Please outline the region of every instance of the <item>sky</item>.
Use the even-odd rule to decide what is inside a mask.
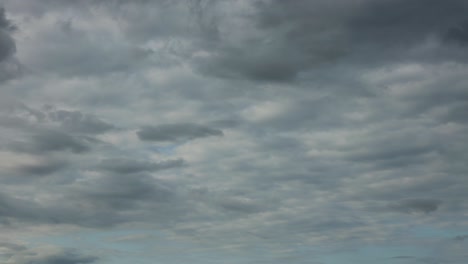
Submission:
[[[210,264],[284,264],[465,264],[468,256],[468,0],[132,0],[0,0],[0,264]]]

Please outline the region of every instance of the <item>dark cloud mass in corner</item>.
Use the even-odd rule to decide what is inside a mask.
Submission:
[[[468,0],[134,0],[3,0],[0,6],[0,264],[50,264],[253,263],[342,264],[437,263],[466,264],[468,191]]]

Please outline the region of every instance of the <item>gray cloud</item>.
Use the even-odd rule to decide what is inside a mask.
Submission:
[[[194,0],[160,1],[69,1],[47,0],[27,1],[5,0],[6,14],[19,28],[15,31],[2,12],[0,46],[6,57],[0,63],[0,75],[13,77],[15,61],[20,60],[29,71],[9,82],[1,82],[0,110],[0,237],[35,245],[53,239],[59,244],[76,243],[81,249],[92,248],[106,256],[130,263],[157,260],[176,263],[224,261],[229,264],[241,262],[282,263],[293,260],[298,263],[316,263],[348,258],[356,262],[376,261],[369,248],[403,262],[426,261],[399,254],[428,252],[427,263],[466,263],[463,234],[448,240],[444,232],[464,234],[467,193],[468,125],[465,112],[468,99],[466,36],[467,4],[462,0],[441,1],[435,0],[328,0],[306,1],[257,0],[235,1]],[[59,251],[43,253],[3,243],[1,253],[31,252],[37,263],[67,261],[48,257],[53,255],[78,259]],[[150,232],[144,246],[133,240],[124,241],[126,252],[115,251],[109,235]],[[10,258],[10,263],[30,263],[31,259]],[[187,256],[172,254],[183,246]],[[405,249],[396,255],[395,242]]]
[[[159,219],[160,225],[181,216],[181,211],[185,206],[183,201],[178,201],[175,190],[170,186],[147,175],[141,174],[121,175],[106,175],[92,181],[87,181],[64,188],[63,191],[56,192],[47,203],[39,203],[33,200],[15,197],[4,193],[0,195],[0,218],[4,223],[15,224],[68,224],[95,228],[110,226],[131,222],[150,221]]]
[[[392,257],[392,259],[412,259],[416,257],[411,256],[394,256],[396,257]]]
[[[23,245],[21,245],[12,243],[4,242],[0,242],[0,248],[6,248],[13,251],[22,251],[27,249],[28,248]]]
[[[406,60],[410,57],[420,60],[426,60],[437,55],[422,51],[426,42],[431,38],[442,39],[461,44],[465,43],[465,27],[467,4],[462,0],[446,2],[414,0],[406,1],[397,0],[377,2],[373,1],[362,1],[358,3],[338,0],[332,1],[296,1],[292,4],[276,0],[257,1],[255,5],[256,11],[252,17],[253,30],[244,29],[240,38],[233,42],[221,32],[216,48],[207,51],[210,55],[196,60],[196,65],[206,74],[220,77],[266,81],[290,81],[296,79],[298,75],[320,66],[326,67],[330,63],[351,58],[361,63],[384,63],[395,59]],[[467,60],[461,51],[449,56],[454,60]],[[439,53],[450,54],[439,49]],[[246,38],[244,43],[242,37]]]
[[[344,33],[335,19],[340,12],[321,1],[297,1],[292,5],[279,1],[259,1],[255,3],[256,13],[252,18],[253,30],[236,28],[233,30],[242,30],[243,35],[238,39],[231,39],[226,32],[221,32],[221,37],[214,50],[206,50],[211,55],[196,60],[197,65],[203,73],[225,78],[248,79],[262,81],[290,81],[296,78],[298,74],[313,67],[333,61],[342,56],[346,53],[346,31]],[[306,29],[310,34],[301,34]],[[347,5],[343,1],[339,4]]]
[[[52,121],[59,122],[64,130],[77,133],[97,134],[106,132],[114,128],[114,126],[92,115],[84,114],[79,111],[74,111],[58,110],[54,111],[48,112],[48,116]]]
[[[419,0],[401,1],[403,0],[392,0],[382,2],[368,1],[359,11],[356,17],[351,20],[354,32],[361,35],[357,37],[366,37],[368,41],[379,42],[385,42],[398,37],[400,43],[404,45],[410,44],[415,41],[423,41],[432,34],[439,34],[449,27],[453,26],[454,23],[458,23],[466,17],[465,11],[468,6],[465,1],[460,0],[456,0],[445,3],[434,0],[427,1]],[[393,45],[391,41],[385,45]],[[382,13],[385,9],[386,13]]]
[[[50,255],[42,257],[34,258],[33,256],[32,260],[27,260],[30,261],[25,263],[49,264],[80,264],[95,263],[98,259],[97,257],[91,256],[81,255],[76,253],[70,252],[62,252],[64,253],[54,255]],[[17,262],[20,263],[22,262]]]
[[[13,56],[16,52],[16,45],[14,40],[11,34],[16,28],[11,22],[10,20],[6,18],[5,9],[2,7],[0,7],[0,81],[4,81],[9,79],[15,76],[20,72],[20,68],[19,64]]]
[[[445,41],[456,43],[462,45],[467,45],[468,43],[468,21],[465,21],[447,30],[444,36]]]
[[[454,239],[457,241],[464,241],[468,239],[468,235],[458,235],[460,236],[456,236]]]
[[[177,141],[192,140],[197,138],[201,138],[213,136],[221,136],[224,134],[221,130],[205,126],[192,123],[184,123],[180,124],[167,124],[155,126],[145,126],[141,127],[137,134],[138,138],[143,141]]]
[[[169,202],[175,193],[170,188],[156,181],[151,177],[146,175],[126,176],[115,176],[105,176],[98,180],[83,186],[78,186],[77,193],[78,196],[91,202],[96,202],[97,208],[101,207],[107,209],[131,209],[134,207],[138,207],[138,202],[144,201],[155,204]]]
[[[60,131],[48,130],[43,130],[45,131],[40,131],[31,136],[31,142],[13,142],[8,145],[12,150],[20,152],[38,153],[60,151],[69,151],[73,153],[84,153],[90,151],[90,143],[94,143],[94,139],[87,137],[83,137],[73,136],[64,132]]]
[[[257,213],[262,211],[266,208],[263,208],[258,204],[253,201],[244,199],[240,199],[232,198],[230,199],[224,199],[219,203],[222,208],[226,210],[235,212],[244,213]]]
[[[6,17],[5,10],[4,8],[0,8],[0,62],[4,61],[6,58],[10,56],[16,52],[16,46],[14,41],[10,34],[15,28],[12,24]]]
[[[39,73],[47,73],[58,74],[66,76],[90,76],[102,74],[103,75],[118,72],[125,72],[134,67],[138,67],[146,59],[152,55],[151,50],[132,45],[107,32],[102,32],[109,39],[113,39],[107,45],[103,45],[92,35],[88,35],[88,32],[78,27],[72,19],[60,20],[36,36],[37,42],[36,51],[42,53],[41,57],[34,53],[25,61],[30,69]]]
[[[36,175],[40,176],[44,175],[48,175],[59,171],[66,167],[67,163],[62,161],[55,160],[52,160],[48,161],[42,161],[37,164],[33,164],[23,165],[16,168],[15,169],[18,174],[23,175],[32,175],[32,176]]]
[[[31,263],[44,264],[82,264],[95,263],[100,259],[96,256],[88,255],[72,249],[60,248],[49,246],[46,247],[30,248],[12,244],[12,247],[8,247],[9,249],[7,254],[8,258],[4,263],[8,264],[12,263],[19,264],[27,264]]]
[[[442,202],[443,201],[432,199],[418,199],[414,198],[416,199],[408,199],[402,200],[396,203],[389,205],[389,208],[399,211],[407,213],[419,212],[424,213],[430,213],[436,211],[439,207]]]
[[[174,160],[170,160],[158,162],[140,161],[131,159],[117,158],[112,159],[107,159],[102,161],[97,167],[97,169],[101,170],[120,174],[124,174],[144,172],[151,172],[168,169],[180,167],[184,166],[185,164],[184,160],[180,159]]]

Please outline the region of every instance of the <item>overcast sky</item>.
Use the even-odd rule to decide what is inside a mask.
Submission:
[[[468,229],[468,0],[17,0],[2,0],[0,12],[0,264],[186,264],[285,264],[467,264]]]

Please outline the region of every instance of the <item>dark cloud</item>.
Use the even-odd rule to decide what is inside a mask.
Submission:
[[[388,46],[402,47],[410,45],[413,43],[423,41],[428,37],[439,34],[444,30],[463,19],[466,18],[467,3],[462,0],[453,0],[443,3],[436,0],[411,0],[407,1],[401,0],[391,0],[387,1],[364,1],[364,5],[359,9],[356,15],[352,19],[350,23],[352,27],[353,33],[357,33],[359,38],[365,38],[366,41],[378,43]]]
[[[58,74],[64,76],[89,76],[104,75],[118,72],[122,73],[145,64],[144,61],[151,56],[153,52],[149,49],[139,47],[126,42],[113,35],[109,32],[102,32],[101,34],[112,40],[103,45],[99,40],[101,36],[89,35],[87,31],[82,29],[71,19],[57,21],[46,31],[36,37],[37,41],[36,51],[42,53],[42,56],[33,56],[24,61],[33,72],[43,73]]]
[[[62,191],[56,192],[47,203],[39,203],[33,200],[22,198],[18,198],[8,194],[0,194],[0,218],[4,223],[17,224],[68,224],[89,227],[99,227],[112,226],[123,223],[153,220],[159,219],[160,225],[182,215],[179,211],[184,205],[182,201],[177,201],[175,190],[170,186],[147,175],[133,175],[105,175],[91,181],[84,181],[74,186],[68,186]]]
[[[230,198],[232,199],[224,199],[219,203],[222,208],[228,211],[236,212],[241,213],[257,213],[262,211],[266,208],[263,208],[258,204],[248,199]]]
[[[137,134],[140,140],[145,141],[177,141],[192,140],[197,138],[201,138],[213,136],[221,136],[224,134],[221,130],[201,125],[190,123],[185,123],[181,124],[167,124],[155,126],[145,126],[141,127]]]
[[[10,21],[6,18],[5,9],[1,7],[0,8],[0,62],[4,61],[6,58],[10,56],[16,52],[16,46],[14,41],[10,34],[15,28]]]
[[[354,13],[345,25],[348,30],[353,51],[352,58],[362,63],[370,63],[375,66],[393,62],[412,61],[424,62],[431,60],[443,61],[450,60],[467,61],[462,51],[446,51],[443,43],[437,43],[444,38],[445,32],[466,19],[466,13],[468,6],[464,0],[455,0],[446,2],[417,0],[404,1],[400,0],[391,0],[389,1],[365,1],[356,8]]]
[[[142,161],[130,159],[118,158],[108,159],[102,161],[97,167],[98,170],[101,170],[120,174],[124,174],[144,172],[151,172],[168,169],[180,167],[184,166],[185,164],[184,160],[180,159],[157,162]]]
[[[39,176],[48,175],[59,171],[63,169],[67,166],[66,162],[55,160],[51,160],[53,161],[42,161],[37,164],[35,164],[23,165],[16,168],[15,169],[16,172],[21,175],[30,175],[34,176],[35,175]]]
[[[443,35],[444,39],[445,40],[452,43],[456,43],[464,46],[468,44],[468,20],[448,29],[444,36]]]
[[[406,199],[389,205],[389,208],[398,211],[408,213],[425,213],[427,214],[436,211],[439,207],[441,205],[442,201],[433,199],[424,199],[420,198],[418,199],[414,198],[416,199]]]
[[[7,263],[28,264],[32,263],[43,264],[83,264],[96,263],[99,259],[99,257],[86,254],[80,252],[76,250],[63,248],[59,248],[48,246],[49,247],[28,248],[20,246],[20,249],[10,248],[7,254],[8,258]]]
[[[460,236],[456,236],[454,239],[457,241],[464,241],[468,239],[468,235],[458,235]]]
[[[7,19],[5,13],[5,9],[2,7],[0,7],[0,28],[4,30],[12,31],[16,29],[16,27],[12,24],[10,20]]]
[[[81,241],[77,246],[93,248],[105,255],[121,257],[124,263],[153,254],[166,262],[183,263],[173,251],[182,244],[190,261],[210,262],[211,252],[228,263],[241,262],[280,263],[294,259],[298,264],[347,255],[358,262],[368,255],[367,245],[396,261],[416,262],[424,260],[396,254],[395,241],[403,242],[402,247],[441,256],[431,262],[466,263],[464,223],[466,208],[468,122],[466,117],[468,97],[466,40],[467,2],[463,0],[334,0],[294,1],[272,0],[222,1],[207,0],[141,1],[106,0],[74,1],[45,0],[29,1],[4,0],[8,18],[13,18],[20,29],[15,31],[3,12],[0,17],[0,80],[14,73],[15,57],[29,69],[13,81],[1,82],[0,103],[0,240],[39,244],[46,239],[66,244]],[[98,263],[86,255],[29,249],[0,242],[2,257],[13,257],[6,263]],[[108,236],[151,230],[159,233],[148,237],[141,252],[134,240],[126,240],[132,253],[117,251]],[[442,237],[447,227],[461,235],[450,240]]]
[[[396,257],[392,257],[392,259],[412,259],[416,257],[411,256],[394,256]]]
[[[60,151],[69,151],[73,153],[84,153],[90,151],[90,143],[94,143],[94,139],[87,137],[80,137],[71,135],[64,132],[51,130],[46,130],[37,132],[33,135],[30,142],[13,142],[8,145],[12,150],[20,152],[36,153],[42,153]]]
[[[116,210],[123,209],[127,210],[139,207],[139,203],[144,202],[152,203],[156,204],[169,202],[174,195],[173,189],[155,180],[151,177],[146,175],[127,176],[125,175],[117,175],[115,176],[105,176],[98,180],[91,182],[84,186],[80,186],[78,190],[77,195],[83,199],[89,200],[89,202],[95,203],[97,208],[101,207],[106,210],[111,209]]]
[[[16,49],[15,43],[14,41],[9,34],[9,32],[3,29],[0,29],[0,62],[1,62],[5,61],[8,57],[15,53]],[[1,12],[0,13],[0,19],[3,14],[5,13]]]
[[[19,220],[30,219],[36,221],[40,221],[38,218],[37,220],[34,218],[40,215],[42,219],[45,216],[40,214],[40,210],[38,204],[23,199],[19,199],[10,196],[6,194],[0,193],[0,218],[3,223],[9,223],[11,219]]]
[[[12,243],[4,242],[0,242],[0,248],[6,248],[13,251],[22,251],[27,249],[28,248],[23,245],[21,245]]]
[[[354,63],[364,64],[369,63],[383,64],[395,60],[404,61],[410,58],[423,61],[436,57],[443,60],[448,59],[435,54],[434,49],[427,52],[424,47],[431,38],[445,40],[462,44],[466,43],[466,13],[468,6],[464,0],[454,0],[449,2],[416,0],[405,1],[401,0],[377,1],[306,1],[302,0],[292,3],[276,0],[256,1],[254,5],[256,12],[250,16],[252,29],[244,29],[236,41],[229,39],[227,32],[221,32],[215,49],[207,50],[208,55],[199,58],[195,64],[203,73],[219,77],[277,82],[294,80],[301,74],[319,67],[326,67],[331,63],[352,58]],[[466,56],[459,52],[444,52],[442,48],[437,51],[453,60],[465,60]]]
[[[16,52],[16,45],[14,40],[11,34],[16,28],[11,22],[10,20],[6,18],[5,9],[2,7],[0,7],[0,82],[7,80],[15,76],[20,72],[20,68],[19,64],[13,56]]]
[[[72,252],[71,252],[66,251],[59,254],[51,255],[40,257],[34,258],[33,256],[32,260],[27,260],[30,261],[25,263],[49,264],[84,264],[93,263],[97,262],[98,258],[94,256],[91,256],[83,255]]]
[[[334,8],[329,4],[319,1],[310,2],[300,0],[292,4],[281,1],[257,1],[255,5],[257,11],[251,17],[252,31],[246,28],[234,30],[241,30],[242,34],[238,39],[230,39],[228,32],[222,32],[215,49],[207,50],[210,55],[195,60],[196,64],[203,73],[225,78],[244,79],[263,81],[277,81],[282,82],[294,80],[298,74],[313,67],[334,61],[346,53],[346,33],[342,31],[339,24],[335,20],[341,9]],[[334,1],[344,5],[343,10],[347,6],[344,2]]]
[[[114,128],[113,125],[101,120],[93,115],[84,114],[79,111],[74,111],[58,110],[56,111],[47,112],[49,117],[52,121],[59,122],[62,128],[67,131],[76,133],[97,134],[106,132]]]

